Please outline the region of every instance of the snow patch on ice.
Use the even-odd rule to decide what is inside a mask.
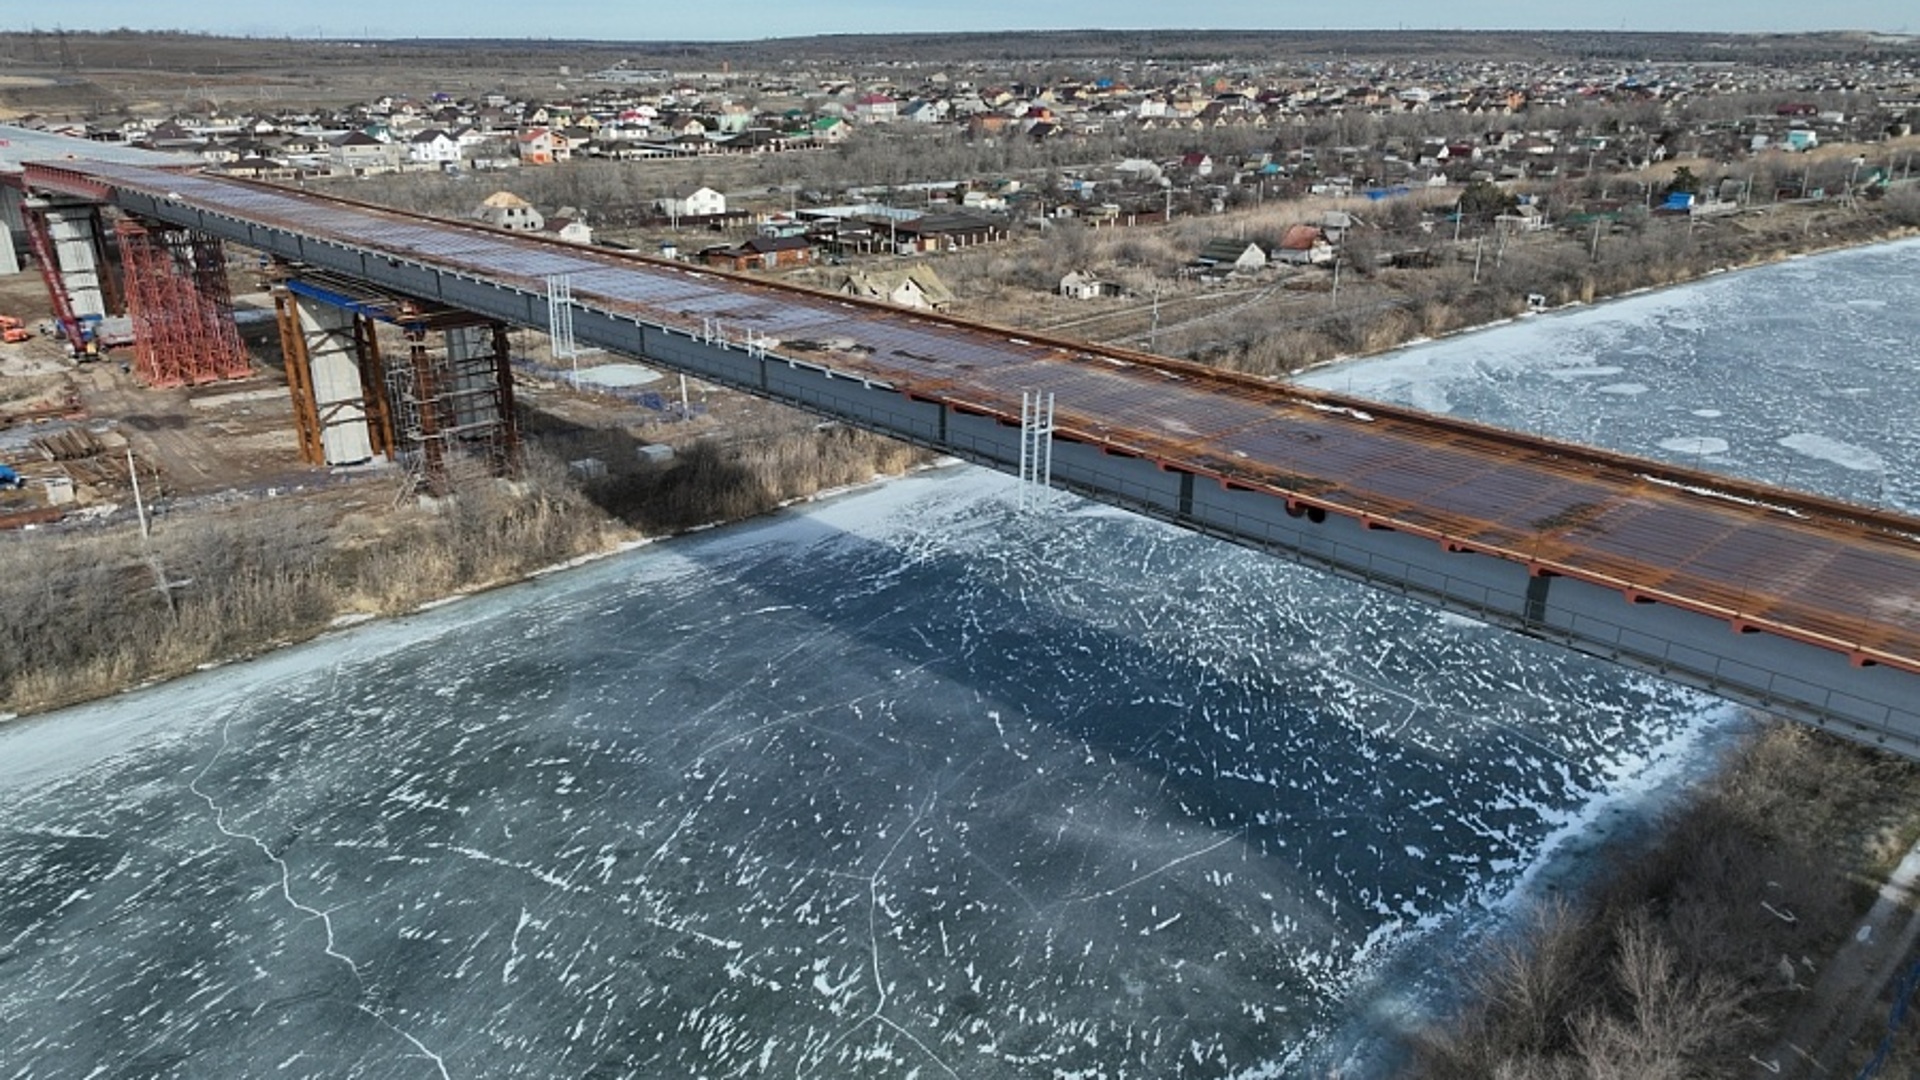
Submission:
[[[1778,440],[1778,444],[1803,455],[1828,462],[1853,471],[1877,472],[1885,470],[1885,461],[1878,453],[1843,441],[1812,433],[1797,433]]]
[[[1674,453],[1696,455],[1719,454],[1727,452],[1730,445],[1726,439],[1707,436],[1680,436],[1660,440],[1657,445],[1664,449]]]

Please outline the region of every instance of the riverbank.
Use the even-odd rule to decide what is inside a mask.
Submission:
[[[1516,236],[1456,250],[1431,267],[1358,269],[1343,294],[1354,298],[1306,318],[1294,317],[1277,324],[1267,312],[1255,306],[1208,330],[1203,340],[1170,339],[1168,352],[1191,351],[1196,359],[1248,374],[1282,378],[1332,363],[1347,363],[1424,341],[1483,329],[1536,309],[1596,303],[1815,254],[1869,246],[1920,236],[1920,188],[1905,187],[1868,201],[1775,204],[1695,222],[1686,218],[1648,218],[1583,235],[1554,230]]]
[[[376,482],[319,497],[245,501],[160,519],[147,539],[133,525],[7,537],[14,565],[34,567],[0,581],[0,717],[49,711],[311,638],[344,622],[403,614],[442,598],[510,584],[556,564],[719,521],[741,520],[815,494],[904,472],[926,456],[889,440],[841,429],[815,431],[810,425],[733,445],[700,442],[668,465],[579,485],[555,462],[534,451],[517,481],[469,485],[455,498],[424,506],[396,506],[389,486]]]
[[[1441,1080],[1503,1076],[1747,1076],[1802,1013],[1818,1007],[1813,991],[1831,958],[1850,939],[1882,880],[1911,848],[1920,816],[1911,809],[1920,797],[1920,766],[1794,725],[1764,725],[1731,755],[1726,767],[1677,807],[1653,835],[1621,842],[1601,856],[1602,869],[1580,893],[1539,903],[1459,973],[1471,1000],[1456,1015],[1413,1036],[1411,1075]]]

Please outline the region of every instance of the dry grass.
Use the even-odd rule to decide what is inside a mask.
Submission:
[[[684,450],[668,464],[598,479],[588,486],[587,495],[608,512],[647,534],[667,533],[717,521],[741,520],[823,491],[869,482],[877,476],[900,474],[929,457],[907,444],[838,426],[815,430],[811,426],[796,430],[773,429],[725,445],[702,441]]]
[[[368,543],[312,505],[295,502],[257,503],[158,522],[149,544],[133,528],[9,538],[16,564],[32,563],[36,570],[0,581],[0,710],[22,712],[62,705],[316,633],[339,614],[392,614],[453,591],[496,583],[607,543],[606,520],[552,469],[535,459],[525,479],[511,487],[477,484],[435,513],[407,511],[384,523],[377,543]]]
[[[1764,729],[1738,752],[1719,778],[1681,809],[1653,841],[1615,852],[1593,891],[1581,901],[1547,904],[1515,935],[1494,943],[1467,976],[1472,1004],[1446,1028],[1417,1038],[1411,1074],[1430,1078],[1702,1078],[1752,1075],[1748,1055],[1802,1005],[1816,973],[1800,959],[1831,956],[1869,900],[1871,891],[1856,877],[1871,866],[1886,827],[1910,819],[1913,796],[1920,791],[1920,767],[1798,727],[1780,724]]]
[[[848,429],[787,425],[729,445],[699,442],[666,466],[642,469],[579,489],[552,458],[531,454],[518,482],[474,482],[431,510],[410,509],[376,520],[333,520],[317,506],[295,502],[262,502],[160,523],[148,544],[132,529],[9,537],[13,565],[35,568],[0,580],[0,713],[45,710],[316,634],[341,614],[396,614],[451,593],[518,579],[533,570],[605,547],[622,530],[609,513],[648,533],[667,533],[702,524],[746,518],[808,495],[905,471],[926,456],[906,445]]]

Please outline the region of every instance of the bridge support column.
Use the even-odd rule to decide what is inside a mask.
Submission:
[[[444,493],[469,474],[507,476],[517,470],[519,443],[506,324],[447,309],[424,311],[420,302],[401,297],[348,295],[331,282],[290,279],[275,292],[283,352],[303,459],[315,465],[343,465],[384,458],[404,464],[429,492]],[[381,340],[383,324],[398,346],[385,353]]]
[[[447,375],[445,387],[446,417],[450,422],[443,429],[447,436],[457,440],[470,452],[484,459],[492,475],[510,475],[517,467],[518,432],[513,403],[509,343],[504,323],[492,323],[451,327],[444,332]]]
[[[391,452],[391,432],[386,423],[377,349],[358,319],[344,309],[314,302],[279,289],[274,296],[302,460],[315,465],[348,465],[366,462],[375,456],[377,443],[383,452]]]
[[[430,331],[420,326],[407,328],[408,358],[403,371],[392,372],[393,402],[401,421],[397,432],[403,451],[412,450],[424,485],[430,492],[445,493],[474,471],[495,477],[512,475],[518,468],[519,433],[513,401],[508,337],[503,324],[466,322],[442,326],[437,349]]]
[[[50,299],[56,320],[74,355],[84,355],[88,343],[81,321],[103,319],[109,312],[104,269],[107,263],[97,204],[29,196],[22,204],[23,222]]]

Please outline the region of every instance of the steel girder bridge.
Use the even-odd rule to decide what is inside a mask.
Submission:
[[[817,413],[1286,558],[1917,758],[1920,754],[1920,520],[1891,512],[1408,410],[1228,374],[1177,361],[856,301],[845,297],[244,182],[126,165],[64,161],[25,167],[29,192],[112,205],[136,220],[190,230],[440,308],[543,331]]]

